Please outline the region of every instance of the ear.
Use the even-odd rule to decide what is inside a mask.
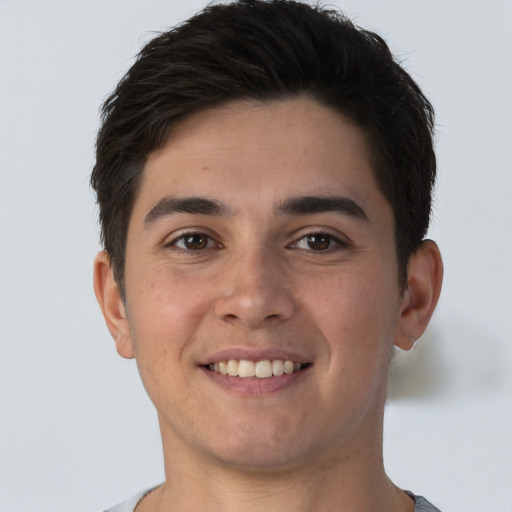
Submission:
[[[115,342],[117,351],[122,357],[130,359],[134,357],[134,352],[126,310],[122,300],[119,288],[115,280],[110,263],[110,259],[107,251],[100,251],[96,257],[94,263],[94,290],[110,333]]]
[[[441,289],[443,276],[443,265],[441,255],[437,245],[432,240],[424,240],[416,253],[411,256],[408,267],[407,285],[400,304],[400,316],[395,337],[395,345],[404,350],[410,350],[414,344],[423,334],[427,327],[438,301]]]

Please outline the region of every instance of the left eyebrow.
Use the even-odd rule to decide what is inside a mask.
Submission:
[[[357,219],[368,221],[368,217],[360,205],[350,198],[342,196],[301,196],[288,199],[278,206],[276,213],[296,215],[303,215],[325,213],[333,212]]]

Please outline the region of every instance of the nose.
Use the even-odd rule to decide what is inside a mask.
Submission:
[[[227,262],[218,287],[219,294],[215,304],[215,315],[223,321],[240,324],[254,329],[266,326],[271,322],[285,321],[293,316],[295,307],[292,295],[290,278],[272,255],[262,250],[244,254],[239,258],[232,258]]]

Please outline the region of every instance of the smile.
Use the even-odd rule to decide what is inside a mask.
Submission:
[[[211,363],[206,366],[209,370],[216,373],[233,377],[248,378],[257,378],[264,379],[285,374],[289,375],[297,372],[307,367],[311,363],[301,363],[288,360],[283,360],[279,359],[254,361],[242,359],[231,359],[213,363]]]

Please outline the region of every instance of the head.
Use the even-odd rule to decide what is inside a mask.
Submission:
[[[188,21],[150,41],[140,53],[136,61],[103,106],[103,123],[98,136],[96,161],[91,180],[98,199],[103,243],[122,295],[124,291],[125,254],[128,225],[148,157],[169,142],[174,130],[194,114],[238,100],[274,101],[306,96],[340,113],[362,129],[366,137],[376,185],[392,207],[395,223],[395,241],[399,283],[402,288],[406,282],[408,259],[419,248],[428,228],[436,166],[432,137],[433,109],[413,80],[393,58],[385,42],[376,34],[357,28],[339,12],[290,1],[242,0],[231,4],[210,6]]]
[[[379,465],[387,372],[393,346],[408,349],[424,331],[439,295],[442,266],[436,245],[422,240],[428,224],[435,166],[431,136],[432,114],[427,101],[407,74],[394,62],[386,46],[378,36],[359,30],[338,14],[291,2],[246,1],[210,7],[188,22],[150,42],[106,104],[92,180],[98,194],[105,247],[95,261],[95,290],[120,356],[136,359],[143,383],[158,412],[166,458],[179,468],[192,460],[253,471],[304,469],[367,455],[361,469]]]

